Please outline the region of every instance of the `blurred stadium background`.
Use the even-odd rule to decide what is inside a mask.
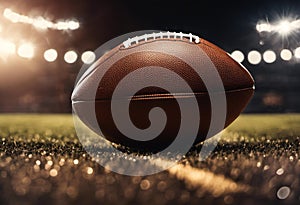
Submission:
[[[39,0],[24,1],[20,0],[0,1],[0,112],[70,113],[71,109],[70,97],[76,77],[83,63],[91,63],[92,51],[107,41],[125,33],[139,30],[150,29],[191,32],[218,45],[243,64],[252,74],[256,81],[256,92],[254,98],[245,111],[249,113],[276,112],[300,112],[300,83],[299,79],[300,69],[300,49],[299,36],[300,28],[298,18],[300,6],[300,1],[233,1],[229,2],[199,1],[151,1],[147,2],[135,1],[98,1],[94,0],[82,1],[63,0],[59,1]]]

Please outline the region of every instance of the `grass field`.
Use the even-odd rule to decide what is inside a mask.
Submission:
[[[1,142],[0,151],[0,189],[2,193],[0,197],[0,204],[300,204],[300,166],[299,155],[300,115],[296,114],[268,115],[242,115],[229,127],[225,131],[215,150],[208,159],[201,162],[197,156],[199,150],[195,151],[179,164],[161,173],[143,177],[133,177],[120,175],[105,169],[94,161],[83,149],[76,135],[71,115],[54,115],[2,114],[0,118],[0,138]],[[117,163],[116,157],[111,159]]]

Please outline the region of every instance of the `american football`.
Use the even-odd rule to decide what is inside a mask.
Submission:
[[[188,103],[191,98],[195,97],[198,104],[200,121],[194,144],[201,142],[219,132],[230,124],[236,119],[246,106],[254,93],[254,80],[248,71],[223,50],[215,45],[195,35],[178,32],[158,32],[134,37],[127,40],[98,59],[79,81],[72,95],[73,108],[75,112],[83,122],[95,132],[99,132],[97,128],[99,126],[104,137],[111,142],[135,149],[151,151],[158,151],[170,145],[179,131],[181,120],[180,110],[177,100],[182,99]],[[146,67],[147,71],[139,73],[121,87],[120,101],[130,101],[129,112],[130,118],[135,126],[140,129],[147,129],[151,123],[148,118],[148,114],[152,108],[159,107],[163,109],[167,117],[166,126],[158,137],[150,140],[143,140],[143,135],[138,139],[131,139],[120,131],[115,124],[111,111],[111,101],[115,90],[121,80],[130,73]],[[226,96],[226,118],[224,126],[207,133],[212,122],[210,95],[216,95],[223,90]],[[151,79],[163,84],[167,84],[174,89],[170,92],[160,87],[150,86],[139,90],[135,93],[130,93],[138,84]],[[217,69],[217,73],[221,79],[224,87],[214,86],[214,75],[208,75],[212,94],[208,93],[207,86],[198,72],[211,74],[213,69]],[[187,90],[181,86],[176,78],[163,72],[160,68],[166,69],[178,75],[187,82],[191,90]],[[97,123],[93,123],[91,117],[85,108],[90,105],[94,103],[96,113]],[[205,63],[209,59],[215,68],[213,68]],[[96,92],[90,92],[94,86],[98,87]]]

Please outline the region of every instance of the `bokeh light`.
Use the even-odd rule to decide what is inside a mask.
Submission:
[[[272,63],[276,61],[276,56],[275,52],[271,50],[268,50],[263,53],[263,58],[266,63]]]
[[[58,22],[56,25],[56,29],[61,30],[67,30],[68,28],[68,24],[66,24],[63,22]]]
[[[263,104],[267,106],[271,106],[273,107],[280,106],[284,103],[284,99],[282,95],[278,93],[270,92],[269,92],[265,94],[262,99],[263,100]]]
[[[5,39],[0,39],[0,55],[2,56],[6,56],[10,54],[14,54],[16,50],[16,48],[15,44],[9,41],[3,40]]]
[[[44,56],[45,60],[49,62],[53,62],[57,59],[58,55],[57,51],[54,49],[49,49],[44,52]]]
[[[75,63],[78,57],[78,56],[76,52],[71,50],[72,51],[67,51],[64,56],[65,63],[66,62],[70,64]]]
[[[82,54],[81,58],[82,62],[86,64],[90,64],[94,62],[96,58],[96,56],[94,52],[90,51],[86,51]]]
[[[272,30],[271,25],[268,23],[258,23],[256,26],[256,30],[259,32],[271,32]]]
[[[51,28],[53,24],[53,23],[48,21],[41,17],[39,17],[35,19],[34,18],[32,24],[35,28],[45,30],[48,28]]]
[[[292,52],[288,49],[283,49],[280,53],[281,59],[285,61],[290,61],[292,58]]]
[[[18,51],[18,55],[23,58],[27,58],[29,59],[34,57],[34,46],[32,44],[28,43],[24,44],[23,44],[19,46]]]
[[[277,197],[282,200],[287,199],[289,196],[291,192],[290,188],[286,186],[282,186],[284,187],[279,188],[277,192]]]
[[[72,20],[73,21],[69,21],[68,24],[68,28],[71,30],[75,30],[79,28],[80,26],[79,22]]]
[[[3,16],[8,19],[14,23],[15,23],[19,22],[20,18],[20,15],[19,15],[15,13],[11,10],[9,9],[5,9],[3,13]]]
[[[240,51],[238,50],[236,50],[231,53],[231,57],[237,61],[237,62],[242,63],[243,62],[245,58],[244,54]]]
[[[261,54],[257,51],[255,50],[253,50],[249,52],[248,55],[248,59],[249,63],[254,64],[252,65],[256,65],[260,63],[262,59],[262,58]]]
[[[294,56],[297,58],[300,58],[300,47],[299,47],[297,48],[296,48],[294,52]]]

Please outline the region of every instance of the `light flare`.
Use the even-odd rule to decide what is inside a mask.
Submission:
[[[300,19],[294,19],[287,17],[283,17],[285,18],[281,18],[279,21],[272,23],[271,23],[267,21],[262,21],[258,22],[256,26],[256,30],[260,33],[277,33],[283,36],[287,36],[290,35],[295,32],[300,31]]]

